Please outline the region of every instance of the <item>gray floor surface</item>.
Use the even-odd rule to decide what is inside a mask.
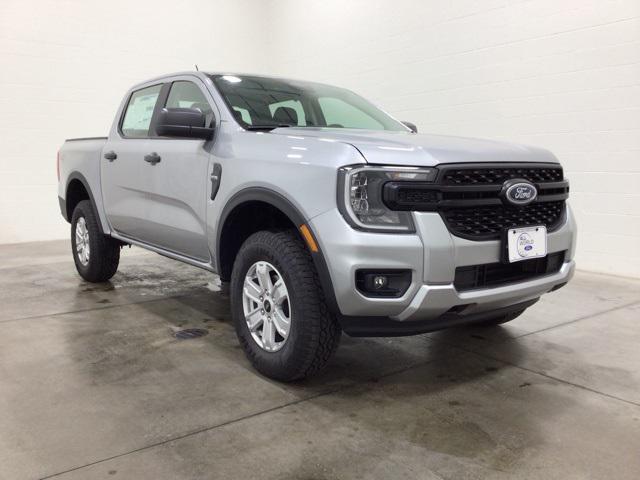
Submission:
[[[345,336],[327,371],[313,380],[291,385],[270,381],[252,370],[237,343],[230,321],[229,302],[212,274],[136,249],[124,250],[119,272],[109,284],[94,285],[83,282],[74,270],[67,241],[0,246],[0,479],[44,478],[77,479],[397,479],[640,479],[640,281],[579,272],[569,286],[549,295],[516,320],[503,327],[458,329],[407,338],[353,339]],[[178,341],[173,333],[190,327],[207,329],[208,336]]]

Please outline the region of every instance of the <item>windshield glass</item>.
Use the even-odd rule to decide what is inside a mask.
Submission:
[[[379,130],[407,131],[406,127],[361,97],[345,89],[316,83],[251,76],[221,75],[212,75],[211,78],[239,122],[244,128],[275,127],[282,126],[344,128]]]

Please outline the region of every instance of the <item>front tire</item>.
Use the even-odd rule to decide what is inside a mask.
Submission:
[[[120,244],[115,240],[103,234],[98,225],[98,220],[94,212],[91,202],[87,199],[79,202],[73,211],[71,225],[71,240],[73,257],[77,270],[81,277],[87,281],[94,283],[104,282],[112,278],[118,269],[120,254]]]
[[[243,244],[235,260],[231,280],[231,305],[237,336],[248,358],[256,370],[268,377],[287,382],[301,379],[317,373],[324,367],[338,346],[341,330],[334,316],[327,307],[314,264],[309,253],[295,231],[260,231],[250,236]]]

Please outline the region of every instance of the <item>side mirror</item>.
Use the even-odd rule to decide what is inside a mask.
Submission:
[[[411,122],[405,121],[400,122],[407,127],[413,132],[411,133],[417,133],[418,131],[418,129],[416,125]]]
[[[174,137],[199,138],[207,140],[212,138],[214,132],[213,128],[205,127],[206,117],[204,113],[198,108],[165,108],[160,112],[158,123],[156,127],[156,133],[161,136]]]

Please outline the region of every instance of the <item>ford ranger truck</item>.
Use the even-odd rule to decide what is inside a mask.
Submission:
[[[576,224],[568,204],[569,186],[557,158],[547,150],[514,144],[458,137],[418,134],[415,125],[399,121],[353,92],[324,84],[252,75],[187,72],[160,77],[131,87],[122,101],[107,137],[68,139],[58,153],[59,201],[62,215],[71,225],[72,254],[79,276],[90,282],[107,282],[117,271],[121,247],[135,245],[209,271],[228,282],[232,315],[237,336],[253,367],[266,376],[285,382],[303,378],[319,372],[336,350],[342,332],[352,336],[393,336],[417,334],[466,324],[497,325],[518,317],[544,294],[562,287],[573,276]]]

